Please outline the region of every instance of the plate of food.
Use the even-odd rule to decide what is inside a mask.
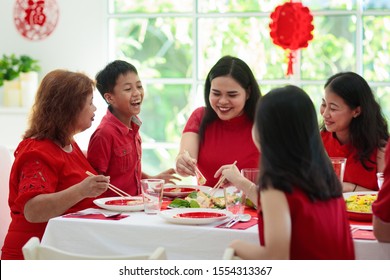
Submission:
[[[171,197],[184,197],[188,195],[193,192],[195,192],[199,190],[198,186],[186,185],[165,185],[164,188],[164,196]]]
[[[195,225],[208,224],[227,219],[231,218],[234,215],[230,212],[225,210],[218,209],[190,208],[176,208],[178,209],[173,209],[162,211],[159,214],[160,217],[167,221],[171,223],[180,224]]]
[[[102,208],[107,210],[124,212],[135,211],[142,211],[144,208],[143,201],[142,197],[135,196],[133,197],[111,197],[96,199],[93,202],[98,206]]]
[[[362,221],[372,221],[372,211],[371,207],[373,202],[377,199],[378,192],[373,191],[371,192],[349,192],[343,194],[349,219],[353,220]]]
[[[223,196],[211,196],[206,192],[200,190],[198,191],[194,191],[189,194],[184,198],[175,198],[168,206],[168,208],[209,208],[224,209],[225,207],[225,200]]]

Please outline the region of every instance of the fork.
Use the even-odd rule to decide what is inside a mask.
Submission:
[[[223,228],[229,228],[231,227],[239,221],[239,215],[236,215],[232,217],[225,225],[221,226]]]

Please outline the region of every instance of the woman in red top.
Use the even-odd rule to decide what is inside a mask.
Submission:
[[[217,181],[213,174],[223,165],[237,161],[238,168],[254,168],[258,166],[259,153],[251,138],[251,132],[256,104],[261,95],[260,89],[251,70],[245,62],[238,58],[226,56],[220,59],[211,69],[206,79],[204,93],[206,107],[202,107],[195,110],[190,117],[184,129],[181,141],[179,154],[176,161],[176,171],[183,176],[194,176],[196,165],[206,178],[206,184],[213,187]]]
[[[23,259],[22,247],[33,235],[41,239],[49,219],[63,214],[80,210],[93,206],[93,199],[107,190],[109,179],[103,175],[88,177],[86,171],[95,172],[72,137],[76,134],[83,131],[91,126],[96,108],[92,103],[94,82],[84,74],[60,70],[56,70],[47,74],[41,82],[31,114],[29,127],[15,152],[15,159],[10,176],[10,184],[9,203],[12,220],[2,250],[2,259]]]
[[[382,114],[380,106],[375,100],[374,96],[368,84],[362,77],[355,73],[350,72],[336,74],[329,78],[325,85],[325,89],[320,111],[323,118],[323,122],[321,126],[321,136],[329,157],[345,157],[347,159],[343,183],[343,192],[378,190],[376,173],[384,170],[384,148],[389,137],[387,121]]]
[[[390,242],[390,141],[386,147],[385,160],[386,166],[384,170],[384,181],[382,187],[379,192],[377,200],[373,203],[372,207],[373,215],[373,222],[374,234],[378,241],[383,242]]]
[[[252,201],[257,201],[260,196],[261,213],[259,213],[259,226],[260,246],[241,241],[234,241],[230,246],[235,250],[236,255],[244,259],[354,259],[354,248],[347,216],[345,204],[342,194],[342,187],[324,150],[319,132],[314,105],[307,94],[299,88],[294,86],[287,86],[273,90],[260,99],[256,113],[255,124],[253,128],[253,138],[261,150],[261,164],[259,184],[260,193],[256,186],[241,175],[234,165],[224,166],[217,172],[216,176],[222,174],[234,185],[244,190]]]

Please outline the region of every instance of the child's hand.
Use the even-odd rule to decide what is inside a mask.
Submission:
[[[155,176],[151,176],[151,178],[154,178],[163,179],[167,185],[167,183],[173,184],[177,184],[172,180],[176,180],[181,181],[181,179],[179,177],[175,176],[176,173],[174,169],[172,168],[169,169]]]

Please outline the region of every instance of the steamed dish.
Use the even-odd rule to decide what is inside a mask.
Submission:
[[[224,209],[225,207],[225,199],[222,197],[211,197],[207,194],[201,191],[196,192],[195,190],[195,192],[191,192],[188,196],[183,199],[177,198],[172,201],[169,205],[170,207],[175,208],[215,208]]]

